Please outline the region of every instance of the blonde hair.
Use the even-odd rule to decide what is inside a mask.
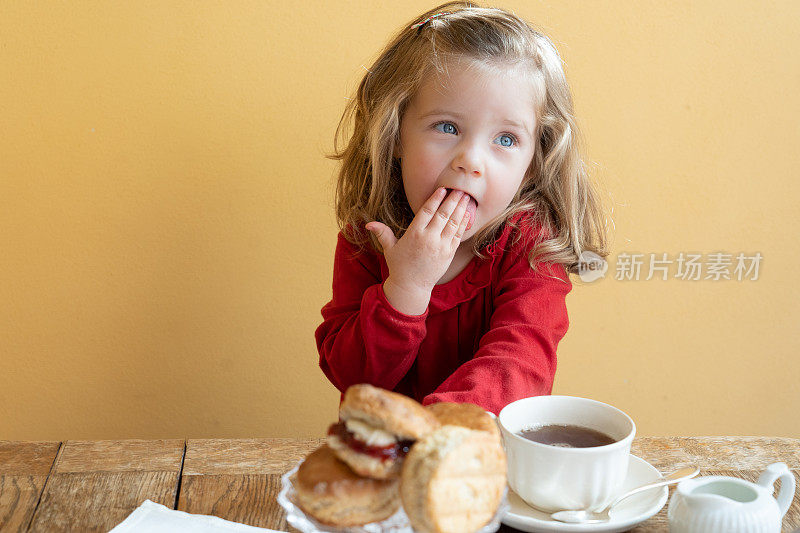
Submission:
[[[536,97],[536,146],[532,160],[520,187],[510,205],[476,234],[473,240],[473,254],[483,259],[482,249],[497,238],[506,223],[518,227],[511,218],[520,213],[529,213],[542,229],[529,253],[528,260],[535,271],[538,260],[562,264],[568,272],[576,273],[581,252],[591,251],[603,257],[608,255],[603,207],[581,157],[581,139],[573,112],[573,102],[558,52],[550,39],[513,14],[501,9],[480,7],[470,2],[447,2],[421,15],[394,36],[361,80],[355,96],[347,105],[336,130],[333,153],[328,158],[342,161],[337,180],[335,205],[337,220],[344,237],[362,251],[367,246],[381,254],[380,243],[372,233],[361,228],[373,219],[385,223],[399,239],[415,217],[405,197],[399,162],[394,156],[399,140],[400,122],[408,103],[429,75],[446,72],[449,60],[467,60],[478,67],[524,66],[531,71]],[[350,123],[353,129],[348,137],[344,130]],[[421,26],[415,27],[433,15],[442,12]],[[524,232],[517,231],[515,241]],[[339,149],[340,137],[345,146]]]

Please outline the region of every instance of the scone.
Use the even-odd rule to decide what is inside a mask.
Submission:
[[[323,445],[306,457],[299,467],[292,481],[296,489],[297,502],[304,512],[324,524],[336,526],[353,526],[384,520],[392,515],[398,510],[400,503],[398,495],[398,480],[379,480],[358,476],[345,464],[339,460],[327,445]]]
[[[468,533],[477,531],[491,520],[500,505],[506,485],[506,456],[498,441],[490,433],[456,426],[444,426],[415,443],[403,464],[400,486],[401,503],[416,533]]]
[[[440,426],[435,416],[416,401],[406,396],[367,384],[358,384],[347,388],[339,412],[339,422],[330,426],[328,431],[327,442],[341,460],[347,463],[357,474],[378,479],[390,479],[399,477],[403,459],[414,442]]]
[[[452,425],[464,427],[471,429],[485,431],[493,435],[499,443],[502,439],[496,422],[485,410],[476,404],[468,403],[462,403],[440,402],[425,407],[434,414],[442,425]]]

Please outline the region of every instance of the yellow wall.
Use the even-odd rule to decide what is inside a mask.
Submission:
[[[336,229],[332,206],[335,163],[325,159],[340,114],[359,77],[393,30],[435,3],[419,1],[380,5],[365,0],[351,3],[250,1],[1,2],[0,19],[0,440],[204,437],[319,436],[336,416],[338,394],[319,371],[313,334],[330,294]],[[798,331],[797,231],[800,49],[796,27],[800,3],[698,2],[572,2],[503,2],[548,32],[562,51],[595,172],[614,202],[613,267],[617,253],[760,253],[764,256],[758,281],[614,280],[576,285],[568,299],[571,327],[560,347],[555,392],[597,398],[630,412],[643,435],[800,435]]]

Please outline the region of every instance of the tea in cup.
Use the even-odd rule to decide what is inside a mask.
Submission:
[[[610,503],[618,494],[627,475],[630,451],[636,428],[632,419],[619,409],[595,400],[568,396],[536,396],[512,402],[502,409],[498,418],[508,462],[508,483],[512,490],[531,506],[546,512],[569,509],[599,509]]]

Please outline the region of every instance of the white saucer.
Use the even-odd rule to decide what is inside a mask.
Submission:
[[[510,508],[502,519],[503,523],[519,530],[532,533],[547,532],[582,532],[613,533],[626,531],[658,513],[668,500],[668,486],[643,491],[624,500],[613,509],[610,522],[595,524],[575,524],[558,522],[550,518],[548,513],[536,510],[529,506],[515,493],[509,489],[508,496]],[[649,482],[662,478],[660,472],[646,461],[636,456],[630,455],[628,474],[622,488],[620,494]]]

